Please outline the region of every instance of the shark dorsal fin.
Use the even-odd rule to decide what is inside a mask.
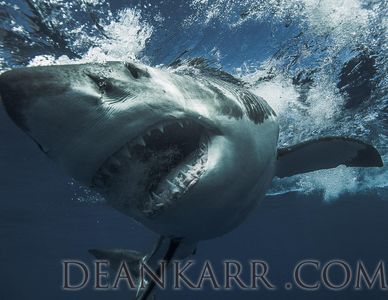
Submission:
[[[203,57],[193,57],[195,58],[185,59],[178,58],[172,62],[169,66],[171,68],[176,69],[181,66],[186,66],[191,67],[198,71],[203,75],[218,79],[222,81],[236,85],[241,87],[246,85],[245,82],[235,77],[221,68],[216,66],[216,64],[214,61],[207,59]],[[188,75],[198,75],[190,69],[183,69],[185,70],[178,71],[178,73]]]

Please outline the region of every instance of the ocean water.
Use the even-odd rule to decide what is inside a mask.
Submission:
[[[0,1],[0,73],[15,67],[115,60],[139,61],[154,66],[167,65],[178,58],[204,57],[212,64],[247,82],[252,92],[265,98],[278,114],[281,127],[279,146],[289,145],[314,137],[336,135],[356,137],[374,145],[380,152],[386,165],[388,161],[387,136],[388,104],[387,89],[387,21],[388,9],[385,1],[364,0],[257,0],[121,1],[85,0]],[[276,291],[259,290],[246,292],[236,288],[230,291],[215,291],[208,287],[201,291],[162,291],[157,294],[157,299],[306,299],[386,299],[388,292],[378,289],[355,291],[350,287],[342,291],[333,291],[323,288],[314,292],[297,289],[286,290],[283,285],[291,279],[294,264],[303,259],[318,259],[324,263],[332,259],[343,259],[353,266],[361,259],[372,270],[380,260],[388,261],[388,217],[388,173],[386,168],[364,169],[339,167],[332,170],[319,171],[284,179],[275,179],[266,199],[242,226],[225,236],[199,244],[195,259],[199,265],[207,259],[219,267],[224,259],[237,260],[248,266],[251,259],[266,260],[270,266],[269,278],[279,287]],[[91,248],[124,248],[148,251],[158,236],[126,217],[105,206],[102,199],[60,172],[12,122],[1,108],[0,119],[0,299],[128,299],[134,295],[124,288],[119,291],[96,291],[91,287],[76,292],[62,291],[62,260],[69,258],[93,262],[87,250]],[[306,281],[313,282],[318,274],[306,274]]]

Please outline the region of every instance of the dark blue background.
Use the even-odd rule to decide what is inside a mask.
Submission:
[[[72,199],[79,188],[69,184],[70,179],[43,155],[32,141],[15,126],[0,106],[0,300],[41,299],[129,299],[128,289],[107,292],[95,291],[90,287],[78,292],[62,291],[62,259],[76,259],[91,263],[93,258],[86,251],[91,248],[127,248],[148,252],[158,237],[137,223],[102,204],[83,203]],[[200,267],[205,260],[211,260],[221,278],[221,263],[227,259],[240,261],[247,268],[250,260],[265,260],[270,265],[269,278],[278,287],[276,291],[259,290],[250,292],[242,291],[237,288],[231,291],[213,291],[209,288],[199,291],[166,291],[157,294],[157,299],[362,299],[387,299],[388,291],[381,291],[376,287],[371,291],[353,291],[354,280],[344,292],[334,292],[323,288],[314,292],[307,292],[294,288],[288,291],[284,287],[286,282],[291,281],[293,268],[298,261],[305,259],[318,259],[324,263],[333,259],[344,259],[354,268],[358,260],[363,260],[371,273],[380,260],[388,261],[387,217],[388,200],[373,190],[367,193],[344,195],[332,203],[324,202],[321,194],[304,194],[290,193],[280,196],[267,197],[259,207],[244,224],[229,234],[213,240],[201,242],[194,258]],[[155,9],[166,15],[171,14],[162,27],[155,28],[154,37],[144,52],[151,64],[168,63],[185,50],[190,49],[189,56],[206,56],[212,58],[209,54],[214,46],[222,49],[223,56],[220,62],[226,70],[232,70],[246,61],[254,62],[269,58],[287,38],[297,33],[296,27],[279,26],[276,32],[278,44],[269,39],[274,28],[267,23],[248,22],[241,28],[231,28],[217,21],[188,32],[178,26],[191,9],[188,4],[177,1],[164,1],[168,4],[143,12],[151,18]],[[20,40],[4,46],[9,50],[18,50],[13,56],[5,57],[13,65],[22,65],[38,54],[63,54],[57,46],[33,47],[17,44]],[[137,3],[143,5],[147,1],[111,1],[112,11],[126,5],[133,7]],[[306,273],[306,281],[314,282],[318,277],[318,273]],[[23,1],[8,1],[18,3],[25,8]],[[198,268],[194,268],[194,274],[198,276]],[[377,129],[373,134],[379,134]]]
[[[1,138],[0,155],[1,172],[0,179],[0,300],[34,299],[124,299],[129,293],[124,287],[122,291],[96,292],[91,287],[78,292],[61,291],[62,275],[61,260],[74,259],[85,261],[92,267],[92,258],[86,251],[91,248],[124,248],[148,251],[157,237],[128,218],[103,205],[85,204],[72,200],[74,189],[68,184],[69,178],[59,173],[57,169],[22,132],[15,127],[1,109],[0,118],[1,122],[0,133]],[[251,259],[266,260],[270,266],[269,278],[279,288],[275,291],[264,291],[244,292],[237,288],[231,291],[213,291],[208,288],[201,292],[188,290],[159,293],[157,299],[240,299],[381,299],[387,297],[388,291],[352,291],[353,282],[344,292],[334,292],[324,289],[314,292],[307,292],[296,289],[286,290],[283,285],[291,280],[294,265],[301,260],[311,258],[320,260],[324,263],[332,259],[344,259],[354,268],[357,260],[363,260],[371,272],[380,260],[386,260],[388,247],[386,231],[388,227],[388,202],[370,194],[343,197],[332,204],[323,203],[321,195],[302,196],[295,193],[279,197],[268,197],[244,224],[226,236],[200,243],[195,259],[198,266],[202,266],[205,260],[210,260],[221,278],[220,268],[222,261],[227,259],[238,260],[246,267]],[[318,273],[305,273],[306,280],[312,282],[318,279]],[[194,267],[194,280],[198,277],[199,269]]]

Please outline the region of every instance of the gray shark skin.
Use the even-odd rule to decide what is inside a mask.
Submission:
[[[11,118],[36,141],[49,158],[56,162],[75,179],[103,194],[110,205],[162,235],[170,237],[185,237],[195,240],[213,238],[235,228],[257,204],[258,200],[263,197],[275,172],[278,126],[275,114],[263,100],[236,86],[211,78],[174,74],[168,71],[127,63],[111,62],[103,65],[93,64],[54,66],[17,69],[1,75],[0,84],[3,101]],[[263,116],[253,122],[246,113],[243,102],[237,98],[239,94],[253,99],[264,107],[257,112]]]
[[[327,137],[306,142],[284,149],[277,150],[279,130],[276,114],[263,99],[252,94],[235,80],[221,72],[188,71],[184,69],[154,68],[139,63],[107,62],[103,64],[95,63],[13,69],[0,75],[0,96],[11,119],[35,141],[44,153],[72,177],[103,195],[109,205],[141,223],[162,237],[152,255],[146,256],[149,261],[173,257],[184,258],[193,252],[197,241],[214,238],[232,230],[244,221],[264,196],[274,176],[284,177],[319,169],[332,168],[342,164],[349,166],[372,167],[382,166],[381,157],[374,147],[358,140],[338,137]],[[114,259],[127,257],[127,261],[140,260],[133,252],[92,250],[92,254]]]

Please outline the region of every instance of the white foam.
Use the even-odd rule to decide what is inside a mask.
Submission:
[[[152,26],[142,20],[140,11],[135,9],[121,9],[106,22],[101,24],[104,29],[104,36],[96,37],[88,37],[83,33],[84,27],[81,26],[70,31],[76,38],[72,41],[72,45],[76,48],[85,48],[89,49],[83,54],[81,58],[71,59],[65,55],[58,57],[51,55],[39,55],[30,60],[28,65],[31,66],[57,65],[77,63],[113,61],[131,61],[140,59],[142,51],[145,49],[148,39],[152,36],[153,30]],[[90,39],[93,39],[94,47],[87,47],[90,43]]]
[[[331,201],[338,198],[341,195],[345,193],[351,193],[356,191],[358,183],[359,183],[356,169],[350,169],[344,166],[340,166],[336,168],[331,170],[322,170],[303,175],[300,179],[298,184],[304,192],[323,191],[323,196],[325,201]]]
[[[368,124],[376,123],[379,117],[374,106],[366,114],[355,114],[345,120],[338,119],[338,113],[343,110],[343,98],[336,85],[336,60],[344,50],[352,49],[356,45],[369,43],[372,38],[369,30],[370,24],[376,16],[376,12],[371,8],[363,5],[361,0],[227,0],[191,0],[194,13],[186,18],[182,26],[207,26],[211,21],[216,20],[234,27],[243,26],[247,20],[271,22],[273,26],[289,19],[309,38],[289,41],[296,44],[294,51],[274,59],[257,63],[250,71],[243,68],[236,69],[244,81],[248,81],[252,86],[251,91],[267,100],[279,116],[281,127],[280,144],[294,144],[306,139],[327,135],[341,135],[356,134],[360,137],[370,137]],[[141,11],[134,9],[125,9],[114,12],[107,9],[101,24],[105,36],[98,34],[86,35],[88,24],[80,24],[76,28],[67,27],[66,18],[71,20],[76,1],[55,0],[65,9],[65,16],[61,15],[54,16],[56,24],[63,23],[62,28],[69,28],[70,46],[76,49],[85,49],[80,59],[70,59],[66,56],[56,57],[49,55],[37,56],[31,60],[30,65],[42,65],[65,64],[85,62],[103,62],[109,60],[143,60],[148,40],[152,38],[154,29],[142,16]],[[322,192],[326,201],[332,201],[345,193],[353,193],[372,189],[387,188],[388,175],[385,169],[367,170],[339,167],[332,170],[324,170],[275,181],[275,186],[270,193],[276,194],[292,191],[305,193]],[[302,88],[294,84],[292,79],[295,74],[284,67],[295,53],[301,55],[301,59],[312,59],[317,70],[313,75],[315,80],[305,91],[305,99],[301,102]],[[102,6],[106,4],[104,0],[84,0],[76,2],[81,5],[80,10],[87,12],[90,6]],[[316,51],[321,51],[322,57],[315,57],[315,50],[306,50],[303,45],[304,40],[323,46]],[[219,45],[215,45],[210,54],[222,64],[224,49]],[[165,21],[165,17],[158,13],[154,19],[161,24]],[[246,18],[241,18],[237,12],[250,12]],[[385,135],[381,134],[380,144],[384,145]]]
[[[86,54],[84,58],[87,61],[121,60],[123,61],[134,60],[138,58],[140,53],[144,50],[147,41],[151,36],[153,31],[152,26],[142,21],[140,12],[138,10],[130,9],[124,9],[119,12],[117,16],[117,21],[112,21],[109,23],[103,25],[106,34],[109,38],[102,38],[96,41],[96,46],[90,49]]]
[[[304,101],[300,101],[301,91],[286,74],[278,73],[274,78],[259,80],[266,75],[269,67],[266,61],[253,72],[243,75],[242,79],[252,85],[251,91],[257,95],[263,97],[274,109],[278,115],[281,126],[280,144],[295,144],[307,139],[316,138],[326,134],[327,135],[348,135],[341,132],[348,132],[341,125],[346,127],[359,126],[368,122],[375,122],[376,114],[370,114],[362,117],[361,123],[357,118],[346,120],[344,124],[336,117],[342,110],[343,99],[335,83],[331,78],[335,79],[335,76],[328,76],[325,72],[321,73],[319,79],[310,85]],[[274,180],[273,188],[269,191],[269,195],[278,195],[290,192],[297,192],[308,194],[315,192],[321,192],[325,201],[332,201],[347,193],[355,193],[368,191],[372,189],[387,188],[388,174],[384,168],[378,169],[349,168],[344,166],[340,166],[334,169],[317,171],[288,178]],[[333,126],[339,126],[339,130],[333,133]],[[388,161],[388,156],[383,159]]]
[[[333,118],[337,112],[340,112],[343,101],[342,95],[340,94],[335,82],[332,81],[333,75],[331,78],[327,76],[321,76],[313,85],[308,92],[307,99],[309,107],[308,113],[311,121],[320,126],[323,126],[328,120]]]
[[[264,81],[260,82],[254,86],[251,90],[253,93],[265,99],[275,111],[279,115],[286,114],[293,105],[300,106],[300,104],[297,100],[300,94],[297,92],[290,79],[280,74],[269,81]]]

